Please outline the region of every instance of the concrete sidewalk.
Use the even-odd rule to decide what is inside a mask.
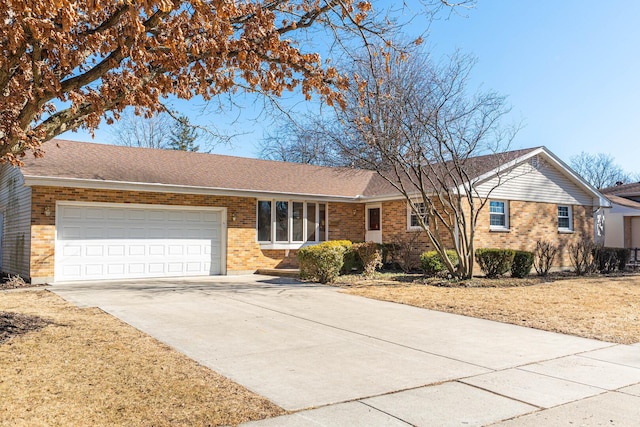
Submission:
[[[270,426],[363,425],[486,425],[496,423],[505,425],[640,425],[640,346],[623,346],[341,294],[334,288],[302,284],[289,279],[255,276],[54,285],[51,290],[79,305],[99,307],[182,352],[201,363],[264,396],[295,414],[249,424]]]

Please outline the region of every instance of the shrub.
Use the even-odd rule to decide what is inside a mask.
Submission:
[[[546,276],[551,268],[553,262],[558,251],[558,247],[547,241],[540,241],[540,240],[536,242],[536,248],[534,252],[534,266],[536,271],[539,276]]]
[[[624,269],[630,258],[631,253],[630,249],[620,248],[600,247],[596,247],[594,251],[594,256],[598,271],[605,273],[610,273],[616,270],[624,270]]]
[[[522,278],[528,275],[531,271],[534,261],[534,253],[526,251],[515,251],[513,262],[511,268],[511,277]]]
[[[618,269],[619,271],[623,271],[625,269],[631,258],[631,249],[627,248],[617,248],[617,254],[619,263],[618,265]]]
[[[597,265],[595,261],[596,246],[592,240],[588,238],[584,238],[570,245],[569,246],[569,253],[571,262],[575,273],[580,276],[597,271]]]
[[[477,249],[475,252],[475,258],[479,266],[488,278],[493,278],[499,276],[508,272],[511,268],[515,254],[515,250],[505,249],[496,249],[491,248],[487,249]]]
[[[392,243],[385,245],[392,250],[391,257],[393,262],[397,263],[401,270],[406,273],[417,270],[420,266],[420,247],[422,246],[419,240],[423,233],[421,232],[414,232],[403,235],[397,236]]]
[[[345,241],[329,241],[317,245],[304,247],[299,250],[297,254],[300,268],[300,278],[310,280],[316,280],[323,284],[332,282],[339,274],[344,262],[344,258],[347,248],[351,246],[351,242]]]
[[[343,259],[343,266],[339,274],[349,274],[355,272],[362,272],[363,268],[362,260],[354,248],[355,244],[346,250]]]
[[[352,251],[357,253],[362,263],[364,276],[370,279],[375,273],[376,269],[382,265],[382,257],[381,252],[377,243],[371,241],[369,242],[359,243],[352,245]]]
[[[430,276],[433,276],[446,269],[445,265],[438,251],[427,251],[422,254],[420,258],[421,262],[421,266],[425,273]],[[447,256],[451,262],[456,266],[458,262],[458,256],[455,250],[447,250],[446,252]]]

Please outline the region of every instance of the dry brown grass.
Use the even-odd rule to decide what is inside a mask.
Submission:
[[[377,283],[373,285],[356,284],[344,289],[346,293],[436,310],[520,325],[540,329],[625,344],[640,342],[640,275],[616,277],[598,277],[566,279],[553,282],[526,282],[530,286],[464,287],[448,287],[419,284]]]
[[[51,320],[51,324],[41,329],[13,337],[0,345],[0,425],[22,426],[119,425],[135,426],[192,425],[235,425],[242,422],[279,415],[285,412],[267,400],[251,392],[98,309],[78,309],[48,291],[23,291],[19,292],[0,292],[0,311],[35,315]]]

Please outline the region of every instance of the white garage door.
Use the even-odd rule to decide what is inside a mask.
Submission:
[[[57,206],[55,261],[55,281],[62,281],[212,275],[223,273],[222,234],[222,211],[209,209],[172,209],[165,207],[108,205],[61,205]]]

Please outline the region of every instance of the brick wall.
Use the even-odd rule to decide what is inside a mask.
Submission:
[[[489,210],[487,205],[481,213],[476,230],[475,248],[506,248],[533,251],[537,240],[547,240],[560,247],[559,254],[555,262],[555,267],[570,267],[569,245],[579,240],[585,236],[592,238],[593,234],[593,219],[591,206],[573,206],[573,233],[559,233],[557,225],[557,204],[545,203],[511,201],[509,207],[509,232],[489,231]],[[407,214],[406,201],[388,201],[382,204],[382,222],[383,242],[390,243],[409,238],[417,232],[407,230]],[[417,239],[422,251],[431,250],[432,248],[425,233],[420,233]],[[453,247],[453,240],[441,226],[447,247]]]
[[[329,203],[329,240],[349,240],[353,242],[362,242],[365,238],[365,225],[364,214],[365,216],[364,204],[340,203]]]
[[[407,205],[406,200],[399,200],[397,201],[390,201],[382,203],[382,231],[384,243],[391,243],[406,240],[415,236],[423,252],[433,248],[425,232],[419,231],[408,230]],[[440,228],[443,232],[443,239],[448,247],[453,247],[453,239],[447,234],[445,229],[440,224]]]
[[[570,267],[569,245],[585,237],[593,238],[593,225],[592,206],[573,206],[573,233],[562,233],[558,231],[557,204],[509,201],[509,232],[493,231],[489,230],[489,211],[487,206],[481,213],[476,230],[475,248],[507,248],[521,250],[534,251],[537,240],[547,240],[560,247],[559,253],[554,263],[556,267]]]
[[[43,278],[52,279],[54,274],[55,222],[55,207],[57,201],[67,201],[121,203],[221,207],[226,207],[228,216],[227,233],[227,260],[226,265],[228,273],[254,271],[258,268],[272,268],[287,260],[285,251],[262,251],[256,240],[256,198],[161,193],[130,191],[101,190],[57,187],[33,187],[32,193],[30,275],[32,279]],[[49,207],[51,214],[47,217],[44,213],[45,207]],[[231,220],[235,212],[236,221]]]

